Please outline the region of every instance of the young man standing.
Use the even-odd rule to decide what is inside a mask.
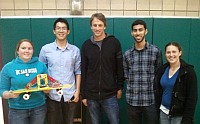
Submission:
[[[105,33],[106,25],[106,21],[105,16],[101,13],[96,13],[91,16],[90,22],[91,28],[93,35],[92,37],[84,42],[82,46],[81,63],[81,70],[82,74],[81,79],[81,94],[83,99],[82,101],[85,106],[87,106],[90,114],[92,124],[101,124],[101,109],[105,110],[109,123],[110,124],[119,124],[119,108],[118,104],[117,99],[121,98],[123,86],[123,59],[120,42],[112,35]]]
[[[64,84],[70,84],[74,85],[70,88],[63,88],[63,95],[61,96],[58,95],[56,90],[51,90],[47,98],[47,118],[48,124],[73,124],[73,119],[77,102],[79,101],[80,88],[81,72],[81,62],[80,51],[76,46],[72,45],[67,41],[67,37],[70,32],[69,27],[68,21],[62,18],[58,18],[54,23],[54,27],[53,32],[55,34],[56,38],[54,42],[47,44],[43,46],[40,52],[39,59],[47,65],[49,75],[58,81],[59,83]]]
[[[134,45],[124,53],[124,69],[125,77],[127,84],[126,96],[128,112],[129,120],[130,124],[142,124],[142,116],[143,114],[146,124],[157,124],[158,121],[158,117],[155,105],[154,90],[153,91],[154,78],[157,70],[162,64],[162,55],[160,50],[157,46],[153,45],[146,41],[145,37],[148,31],[147,30],[146,23],[142,20],[137,20],[132,23],[132,31],[131,33],[134,39]]]

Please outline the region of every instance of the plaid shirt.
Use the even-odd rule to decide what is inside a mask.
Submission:
[[[134,46],[127,50],[124,55],[124,64],[123,62],[124,68],[125,77],[127,84],[126,97],[127,103],[133,106],[150,106],[150,105],[155,103],[155,101],[153,87],[154,78],[157,70],[162,64],[162,54],[160,50],[157,46],[152,45],[147,42],[146,43],[145,48],[142,50],[137,50]]]

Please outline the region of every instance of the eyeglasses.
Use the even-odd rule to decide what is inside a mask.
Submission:
[[[67,31],[68,30],[67,27],[56,27],[55,30],[58,31],[62,31],[60,30],[64,31]]]

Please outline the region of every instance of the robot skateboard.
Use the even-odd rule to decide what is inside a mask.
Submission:
[[[57,81],[48,75],[46,74],[38,74],[33,80],[26,85],[24,89],[14,90],[13,93],[24,93],[23,98],[24,100],[28,100],[30,97],[31,92],[50,90],[55,89],[57,90],[58,95],[62,95],[63,93],[62,89],[65,88],[71,88],[72,86],[72,84],[61,84]]]

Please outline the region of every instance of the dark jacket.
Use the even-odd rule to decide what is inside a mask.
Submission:
[[[114,36],[110,35],[103,39],[102,43],[101,48],[93,41],[92,42],[93,38],[86,40],[82,46],[81,55],[81,94],[83,99],[85,98],[87,99],[100,100],[108,98],[113,96],[116,95],[118,89],[122,89],[123,87],[123,80],[124,82],[123,73],[123,60],[122,55],[121,46],[119,42]]]
[[[169,116],[173,117],[178,116],[183,116],[181,124],[191,124],[195,123],[193,121],[195,109],[197,101],[197,79],[196,74],[193,68],[193,66],[188,64],[182,60],[179,61],[181,62],[179,74],[176,80],[173,90],[172,95],[171,106],[169,114]],[[163,90],[160,84],[160,80],[165,70],[169,65],[167,62],[165,65],[164,65],[159,69],[157,74],[155,78],[155,87],[156,104],[158,111],[161,104]]]

